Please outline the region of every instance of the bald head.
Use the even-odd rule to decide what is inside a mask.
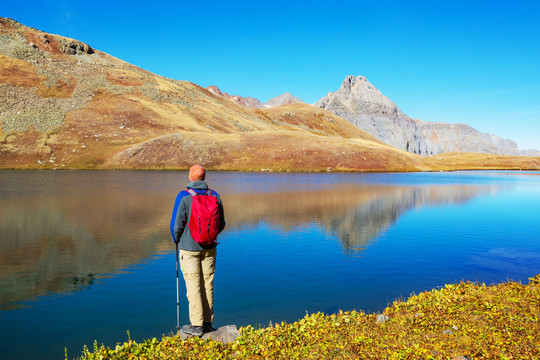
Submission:
[[[204,168],[200,165],[193,165],[190,169],[188,177],[191,182],[196,181],[204,180],[206,172]]]

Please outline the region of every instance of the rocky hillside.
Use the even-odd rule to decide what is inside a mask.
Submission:
[[[387,97],[376,88],[364,77],[347,76],[338,90],[317,101],[316,106],[326,109],[347,120],[384,142],[400,149],[420,155],[433,155],[445,152],[471,152],[493,154],[516,155],[531,155],[540,156],[539,151],[520,152],[515,142],[498,136],[479,132],[468,125],[429,122],[413,119],[406,115]]]
[[[11,19],[0,18],[0,168],[99,168],[186,169],[194,163],[200,163],[212,169],[226,170],[381,171],[424,171],[459,168],[445,165],[456,159],[434,160],[391,147],[342,118],[324,109],[300,103],[257,109],[249,109],[190,82],[173,80],[156,75],[115,58],[76,40],[46,33],[23,25]],[[523,158],[512,163],[512,168],[540,169],[540,158]]]
[[[325,110],[306,105],[296,104],[257,110],[247,109],[190,82],[166,79],[124,62],[75,40],[42,32],[9,19],[0,18],[0,168],[186,168],[196,161],[213,169],[234,170],[395,170],[429,170],[427,161],[385,145],[346,121]]]

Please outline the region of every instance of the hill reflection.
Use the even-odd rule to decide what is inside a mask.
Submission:
[[[30,198],[9,199],[1,203],[0,208],[0,299],[0,309],[8,309],[19,306],[19,302],[31,300],[46,294],[67,292],[84,288],[94,283],[96,279],[102,278],[147,258],[160,251],[169,250],[167,239],[163,235],[163,229],[169,225],[162,207],[163,202],[155,202],[152,194],[144,193],[135,195],[127,191],[116,190],[114,191],[89,192],[82,196],[65,195],[55,196],[42,195]]]
[[[0,204],[0,311],[24,306],[26,302],[48,294],[63,293],[87,288],[99,279],[119,272],[129,266],[145,260],[160,252],[174,251],[168,229],[174,195],[169,193],[122,189],[101,189],[78,194],[43,195],[28,197],[9,198]],[[496,190],[496,187],[464,186],[424,186],[418,187],[350,185],[336,189],[309,191],[259,193],[231,193],[225,189],[221,190],[227,218],[227,229],[238,229],[264,221],[287,232],[309,223],[316,223],[339,238],[345,252],[360,252],[397,220],[399,216],[410,209],[426,206],[463,203],[483,193]]]

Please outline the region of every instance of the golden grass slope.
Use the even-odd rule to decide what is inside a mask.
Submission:
[[[304,104],[293,104],[266,109],[247,109],[190,82],[167,79],[131,65],[77,41],[24,26],[11,19],[0,18],[0,168],[72,168],[184,169],[196,162],[215,170],[332,171],[421,171],[458,169],[467,164],[450,159],[456,166],[439,159],[425,158],[390,147],[341,118],[325,110]],[[522,159],[512,159],[523,169],[540,169],[538,158]],[[500,168],[507,168],[509,162],[505,160]],[[497,161],[493,160],[493,167],[497,168]]]

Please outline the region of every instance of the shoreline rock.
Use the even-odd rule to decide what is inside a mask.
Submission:
[[[234,342],[240,335],[240,333],[236,325],[228,325],[217,328],[217,330],[210,332],[204,334],[201,339],[205,340],[209,339],[227,344]],[[182,340],[186,340],[195,336],[187,334],[180,330],[178,334],[179,334]]]

